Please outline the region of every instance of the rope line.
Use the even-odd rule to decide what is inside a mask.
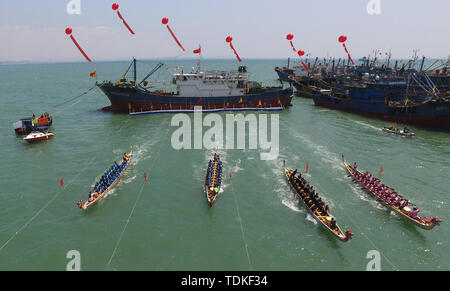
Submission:
[[[60,191],[50,200],[32,217],[17,231],[0,247],[0,251],[2,251],[17,235],[31,223],[34,219],[38,217],[40,213],[46,209],[61,193],[68,189],[71,184],[88,168],[96,158],[95,155],[82,170],[76,174],[74,178]],[[126,121],[122,125],[117,132],[120,132],[128,121],[129,121],[130,117],[128,117]]]
[[[367,237],[361,229],[355,222],[353,219],[345,214],[344,214],[358,229],[360,232],[360,234],[364,236],[372,245],[376,250],[380,252],[381,255],[390,263],[394,270],[398,270],[398,269],[392,262],[375,244],[372,240]]]
[[[398,270],[398,269],[386,255],[384,254],[383,253],[367,235],[365,235],[361,228],[359,226],[353,219],[344,212],[343,213],[347,218],[348,219],[357,227],[360,232],[360,234],[364,236],[372,245],[377,251],[379,251],[382,256],[390,263],[394,270]],[[353,180],[352,181],[353,183]]]
[[[95,159],[97,157],[93,157],[86,166],[86,167],[81,170],[67,185],[69,185],[66,187],[62,187],[64,188],[60,191],[50,200],[31,218],[17,231],[15,232],[13,236],[12,236],[0,247],[0,251],[8,245],[16,236],[32,222],[35,218],[53,202],[59,195],[67,189],[70,184],[71,184],[78,178],[80,174],[86,170]]]
[[[143,191],[146,181],[144,181],[142,185],[141,189],[137,198],[132,209],[124,226],[111,256],[106,267],[106,270],[108,270],[113,259],[119,246],[123,236],[132,216]]]
[[[124,234],[132,216],[139,200],[142,194],[142,192],[147,181],[144,181],[140,191],[128,218],[124,226],[117,242],[116,243],[115,247],[109,260],[106,267],[106,270],[108,270],[113,259],[116,253],[121,241]],[[153,155],[156,157],[160,155],[159,154],[161,149],[161,146],[158,150],[157,154]],[[167,136],[167,134],[170,129],[170,127],[168,127],[166,133],[162,136]],[[160,123],[159,129],[164,121],[164,120]],[[128,120],[131,119],[131,115],[128,119]]]
[[[243,227],[242,222],[242,221],[239,210],[236,197],[235,194],[233,183],[231,182],[232,191],[236,209],[238,216],[239,221],[241,229],[242,238],[243,240],[246,253],[248,262],[250,267],[250,270],[253,271],[253,269],[250,258],[249,254],[247,241],[246,241]]]

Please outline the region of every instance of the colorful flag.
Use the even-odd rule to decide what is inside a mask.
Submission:
[[[194,55],[195,54],[200,54],[201,52],[201,47],[197,48],[199,49],[193,50]]]
[[[90,72],[90,77],[97,78],[97,72],[95,71],[91,73]]]
[[[62,187],[64,184],[62,177],[60,180],[60,186]]]

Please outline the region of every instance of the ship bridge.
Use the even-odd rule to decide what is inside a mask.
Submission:
[[[173,83],[177,85],[177,89],[180,97],[203,97],[226,96],[241,96],[245,94],[248,81],[248,75],[246,67],[242,66],[236,71],[203,71],[199,70],[195,71],[193,67],[191,72],[186,73],[180,68],[176,69],[173,75]]]

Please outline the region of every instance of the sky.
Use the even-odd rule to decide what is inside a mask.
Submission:
[[[370,54],[376,49],[386,53],[391,49],[393,58],[407,58],[413,56],[413,49],[419,49],[418,55],[430,58],[447,58],[450,54],[450,0],[251,0],[85,0],[80,0],[81,14],[71,14],[66,11],[69,0],[0,0],[0,62],[32,61],[37,62],[84,61],[84,59],[65,32],[66,27],[72,27],[74,37],[93,61],[116,60],[127,60],[133,57],[143,59],[193,57],[192,51],[201,45],[203,58],[234,58],[233,52],[225,41],[228,35],[233,36],[233,44],[241,58],[296,58],[286,38],[287,33],[292,33],[294,46],[315,57],[347,57],[344,49],[338,42],[338,37],[343,34],[348,37],[346,44],[354,59]],[[182,52],[160,20],[164,17],[169,17],[169,25],[187,51]],[[111,7],[114,2],[118,2],[120,12],[136,34],[131,35]],[[380,2],[379,14],[369,14],[367,8],[369,2]]]

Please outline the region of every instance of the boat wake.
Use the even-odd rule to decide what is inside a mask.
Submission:
[[[125,179],[122,179],[119,181],[118,186],[120,185],[127,184],[133,181],[138,176],[136,175],[133,176]]]
[[[316,226],[318,223],[310,213],[307,213],[306,220],[311,222],[315,224]]]
[[[382,210],[386,209],[385,208],[384,206],[375,200],[368,197],[369,194],[368,194],[356,184],[350,184],[349,186],[354,193],[362,200],[368,202],[374,207],[377,209]]]
[[[372,129],[378,131],[380,131],[380,128],[374,126],[369,124],[367,124],[363,122],[355,120],[351,120],[352,122],[363,126],[364,127]]]
[[[327,147],[322,145],[317,144],[313,142],[308,138],[306,136],[300,135],[296,132],[293,136],[301,140],[302,143],[304,144],[309,148],[316,154],[320,156],[322,161],[328,164],[330,164],[333,169],[341,171],[344,169],[340,166],[341,162],[341,159],[333,153],[329,151]]]

